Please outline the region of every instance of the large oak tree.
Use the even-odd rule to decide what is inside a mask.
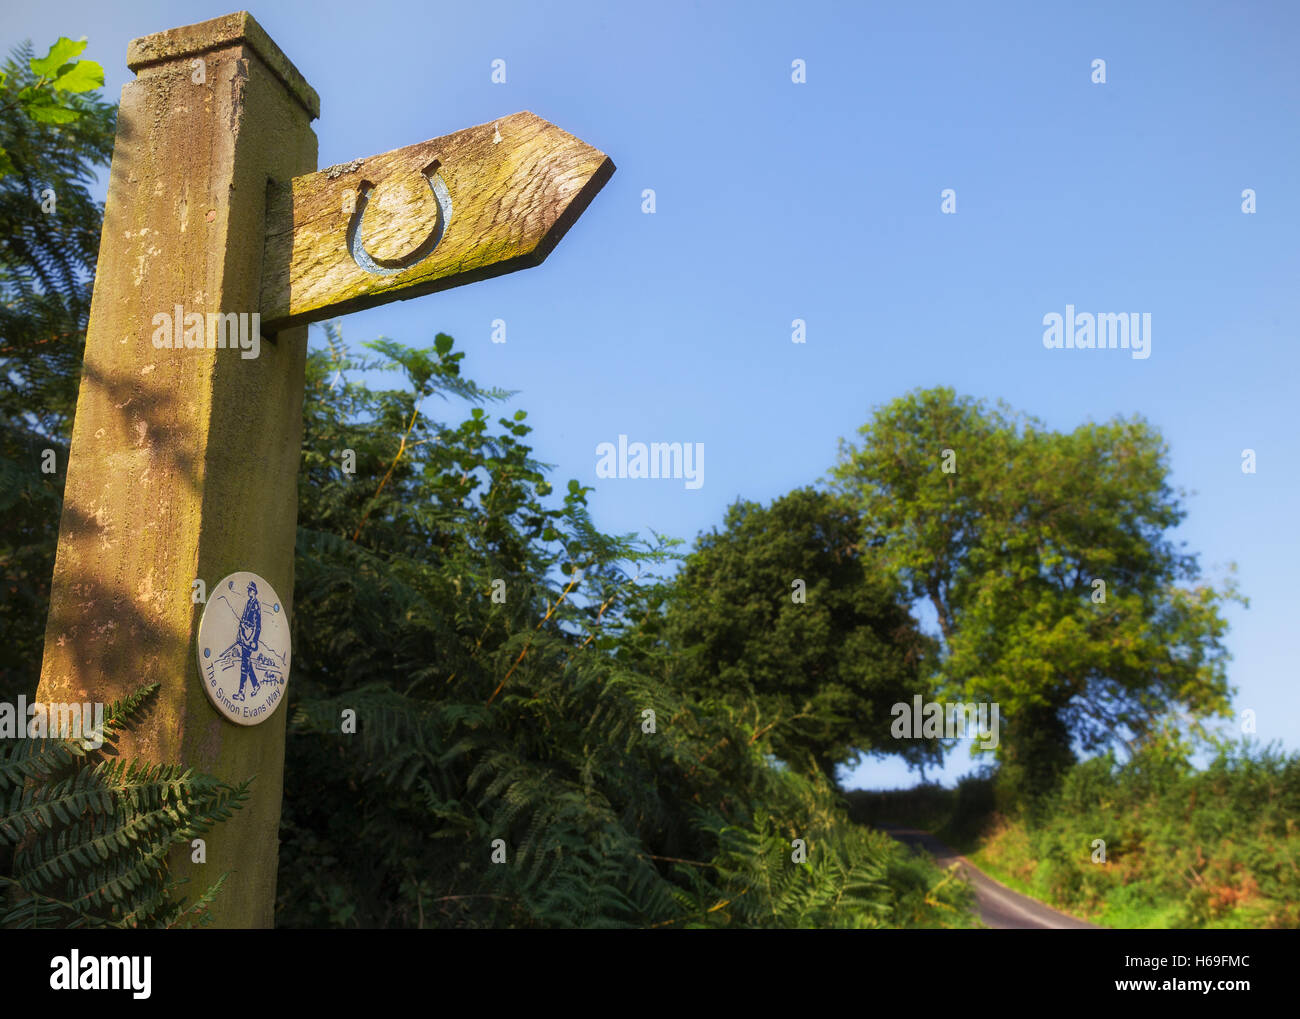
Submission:
[[[1175,544],[1168,532],[1186,516],[1177,492],[1170,486],[1166,446],[1157,430],[1139,417],[1084,424],[1066,433],[1052,431],[1034,419],[939,388],[913,392],[877,410],[860,432],[861,444],[843,443],[835,475],[838,490],[857,505],[890,573],[933,610],[942,637],[938,682],[951,697],[999,702],[1004,723],[999,755],[1003,791],[1031,796],[1050,788],[1078,746],[1090,752],[1115,739],[1140,740],[1171,710],[1199,717],[1226,712],[1230,693],[1225,672],[1223,600],[1234,595],[1231,586],[1217,589],[1200,579],[1196,558]]]

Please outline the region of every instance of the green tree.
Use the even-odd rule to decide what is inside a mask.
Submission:
[[[1051,431],[1038,421],[940,388],[915,391],[879,409],[860,431],[861,445],[844,444],[834,473],[839,489],[859,506],[888,570],[934,610],[941,636],[940,686],[955,698],[998,702],[1005,723],[998,752],[1003,796],[1033,798],[1050,789],[1073,760],[1072,742],[1091,752],[1120,737],[1140,741],[1171,711],[1184,711],[1197,719],[1228,710],[1222,603],[1236,594],[1230,584],[1218,589],[1200,579],[1195,555],[1183,553],[1167,534],[1186,514],[1168,480],[1167,449],[1158,432],[1140,418],[1085,424],[1065,434]]]
[[[679,657],[675,680],[685,689],[703,690],[739,703],[753,701],[761,709],[778,757],[796,766],[816,765],[833,783],[837,766],[852,761],[859,752],[900,753],[918,764],[937,755],[933,744],[891,739],[891,706],[923,692],[924,660],[931,647],[912,621],[900,585],[879,567],[856,510],[827,493],[805,487],[773,501],[769,507],[740,500],[729,508],[722,528],[701,536],[669,592],[665,639]]]
[[[80,94],[95,91],[104,85],[103,67],[92,60],[74,60],[86,47],[85,39],[74,41],[62,36],[41,59],[32,55],[30,41],[20,45],[0,73],[0,88],[5,90],[0,103],[0,114],[21,113],[27,120],[41,124],[66,124],[78,121],[89,110],[94,111],[94,101],[87,107]],[[18,169],[5,147],[0,146],[0,178]]]
[[[72,60],[85,44],[59,40],[45,58],[33,58],[30,43],[18,47],[0,71],[0,221],[0,631],[6,635],[0,655],[0,700],[36,690],[73,412],[75,408],[103,209],[88,192],[97,168],[109,164],[115,129],[115,109],[89,90],[103,81],[92,62]],[[53,450],[55,473],[43,473],[47,450]]]

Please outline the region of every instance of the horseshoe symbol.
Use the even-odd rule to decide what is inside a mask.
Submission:
[[[369,199],[375,185],[367,180],[360,181],[355,207],[348,226],[346,241],[348,249],[359,268],[374,275],[389,276],[397,274],[423,261],[434,251],[443,236],[452,214],[451,198],[444,181],[438,173],[440,162],[434,159],[422,172],[429,184],[438,206],[437,222],[429,235],[414,251],[397,259],[373,259],[366,250],[363,238],[363,222]]]

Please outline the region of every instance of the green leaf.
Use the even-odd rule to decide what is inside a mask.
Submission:
[[[33,120],[40,123],[60,124],[75,121],[80,117],[79,111],[55,105],[42,105],[30,105],[27,110],[28,116]]]
[[[452,349],[454,342],[453,338],[447,334],[439,333],[435,339],[435,348],[439,356],[446,356]]]
[[[104,70],[96,61],[83,60],[78,62],[67,71],[59,75],[53,82],[53,87],[57,90],[76,93],[89,91],[102,87],[104,83]]]
[[[78,41],[74,41],[62,36],[57,42],[53,44],[45,57],[31,59],[29,63],[34,74],[42,77],[53,78],[62,66],[78,55],[85,49],[87,42],[84,38]]]

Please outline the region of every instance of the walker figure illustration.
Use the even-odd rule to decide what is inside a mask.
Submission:
[[[244,688],[246,680],[252,683],[252,692],[256,695],[260,689],[260,685],[254,673],[250,659],[251,654],[258,649],[258,643],[261,633],[261,612],[257,597],[257,585],[252,581],[247,586],[248,599],[241,617],[237,642],[241,659],[241,672],[238,692],[233,695],[232,700],[244,702]]]

